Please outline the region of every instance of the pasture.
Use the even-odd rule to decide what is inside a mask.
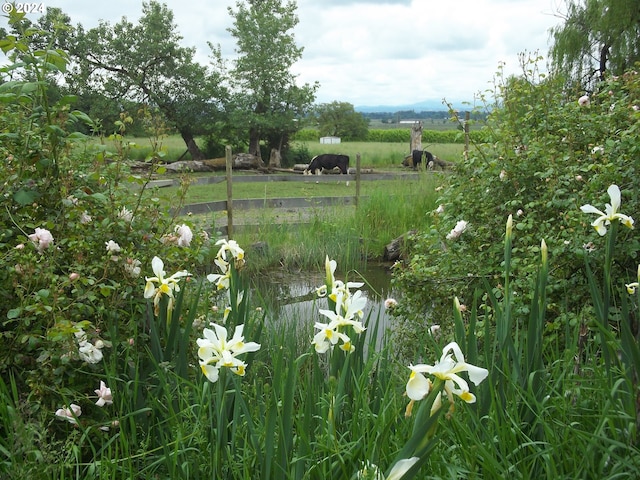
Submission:
[[[324,153],[337,153],[349,155],[353,166],[356,155],[360,154],[363,168],[396,169],[403,170],[402,162],[406,155],[410,155],[409,144],[397,143],[357,142],[346,142],[338,144],[320,144],[316,142],[295,142],[304,145],[312,156]],[[462,144],[429,144],[423,143],[423,149],[427,150],[445,161],[456,162],[461,159],[464,148]]]
[[[350,156],[353,166],[355,162],[355,156],[360,152],[363,168],[401,168],[402,159],[410,153],[408,144],[400,143],[358,142],[345,142],[338,144],[321,144],[315,141],[293,141],[292,149],[306,148],[311,156],[323,153],[342,153]],[[169,135],[159,139],[156,148],[163,153],[163,162],[173,162],[179,159],[186,151],[186,147],[180,135]],[[141,161],[150,156],[153,150],[152,139],[142,137],[128,138],[124,137],[124,141],[130,145],[127,154],[130,159]],[[457,162],[461,157],[464,145],[458,144],[438,144],[432,145],[424,143],[423,147],[442,159],[451,162]],[[103,141],[109,150],[117,151],[118,147],[117,143],[109,139]],[[203,142],[198,140],[199,147],[204,148]],[[190,159],[188,153],[184,159]]]

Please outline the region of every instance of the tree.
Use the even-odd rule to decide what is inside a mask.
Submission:
[[[615,75],[620,75],[640,59],[640,6],[638,0],[567,0],[567,12],[563,16],[564,24],[551,29],[553,44],[550,52],[554,67],[588,88],[595,81],[603,80],[606,70]]]
[[[295,1],[265,0],[238,0],[234,11],[230,6],[228,10],[235,21],[229,32],[237,39],[237,56],[229,78],[233,88],[231,100],[231,121],[241,129],[248,132],[249,152],[261,158],[260,146],[261,140],[266,139],[270,148],[280,149],[287,143],[289,135],[299,129],[297,120],[309,110],[315,98],[318,84],[297,86],[295,77],[290,70],[294,63],[301,58],[303,48],[296,45],[292,30],[298,23]]]
[[[165,5],[153,1],[143,4],[143,15],[136,26],[125,18],[112,27],[108,22],[101,22],[98,27],[85,32],[79,24],[70,52],[77,64],[70,81],[80,93],[98,92],[114,100],[124,99],[157,107],[182,137],[192,158],[196,160],[205,158],[195,141],[195,135],[205,133],[207,124],[213,124],[219,111],[218,99],[223,96],[219,74],[195,62],[193,48],[185,48],[178,45],[182,38],[177,32],[172,13]]]
[[[321,136],[337,136],[347,141],[366,139],[368,128],[368,121],[362,114],[355,111],[352,104],[345,102],[339,102],[335,101],[328,104],[322,104],[316,107],[315,113],[317,120]]]

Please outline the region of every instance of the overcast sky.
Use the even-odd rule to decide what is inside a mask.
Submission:
[[[518,54],[522,52],[538,52],[546,58],[549,47],[549,29],[561,22],[557,15],[561,0],[297,0],[299,23],[294,32],[297,44],[304,48],[302,59],[293,67],[300,84],[318,81],[317,104],[335,101],[349,102],[355,106],[404,105],[428,100],[473,101],[474,95],[491,87],[495,73],[501,63],[506,73],[519,73]],[[223,56],[231,59],[235,54],[235,42],[226,29],[233,23],[226,7],[236,5],[235,0],[165,0],[166,5],[173,11],[184,46],[196,47],[199,61],[206,64],[209,51],[207,42],[221,45]],[[124,16],[134,23],[142,14],[142,1],[112,0],[105,2],[92,2],[84,0],[42,0],[45,6],[59,7],[70,16],[74,25],[80,23],[86,28],[94,27],[100,19],[115,24]],[[0,25],[5,26],[7,22],[2,18]]]

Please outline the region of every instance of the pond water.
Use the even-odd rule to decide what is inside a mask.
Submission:
[[[267,311],[268,320],[276,322],[309,322],[312,326],[315,321],[326,321],[326,317],[319,315],[317,309],[327,309],[326,300],[316,296],[316,288],[324,284],[325,280],[325,275],[323,271],[307,271],[289,272],[275,271],[253,280],[253,294],[261,297]],[[391,286],[391,272],[388,264],[369,264],[361,270],[352,270],[348,272],[335,272],[335,278],[342,281],[359,282],[364,282],[364,286],[360,288],[368,299],[363,318],[375,319],[379,317],[383,325],[389,325],[389,316],[385,313],[384,300],[393,296]]]

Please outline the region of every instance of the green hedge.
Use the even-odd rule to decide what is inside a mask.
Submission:
[[[411,133],[410,129],[369,129],[366,142],[397,143],[409,143]],[[447,130],[443,131],[423,130],[422,137],[422,142],[428,144],[441,144],[464,143],[464,135],[462,131],[458,130]],[[319,132],[314,129],[305,129],[296,133],[292,140],[301,141],[319,141],[320,137]],[[485,143],[487,136],[485,130],[470,131],[470,137],[473,142],[478,143]]]

